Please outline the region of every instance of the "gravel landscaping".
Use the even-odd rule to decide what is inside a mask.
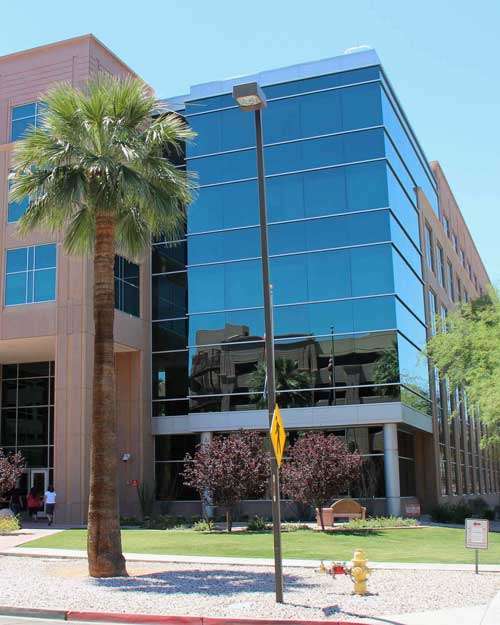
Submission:
[[[370,595],[365,597],[351,596],[352,584],[345,576],[330,577],[308,569],[287,568],[285,574],[285,604],[277,607],[274,602],[272,570],[262,567],[216,566],[202,565],[129,563],[130,578],[98,580],[87,578],[86,563],[79,561],[6,556],[0,559],[0,605],[43,608],[163,614],[274,618],[333,619],[355,620],[361,616],[378,616],[451,607],[469,606],[487,603],[500,587],[500,575],[483,573],[478,576],[468,572],[413,571],[374,571],[369,582]]]

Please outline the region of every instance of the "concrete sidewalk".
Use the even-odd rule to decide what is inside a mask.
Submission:
[[[0,534],[0,553],[27,542],[64,531],[62,529],[46,528],[48,527],[36,528],[28,527],[30,528],[24,528],[8,534]]]
[[[497,609],[494,615],[489,606],[475,606],[466,608],[455,608],[431,611],[418,612],[395,615],[388,615],[378,618],[363,619],[358,617],[358,622],[367,625],[500,625],[500,613]]]
[[[266,558],[246,558],[224,557],[179,555],[171,554],[157,554],[129,553],[123,553],[127,561],[133,562],[158,563],[188,563],[201,564],[274,567],[274,560]],[[87,559],[87,551],[52,548],[34,548],[13,546],[15,547],[0,550],[0,555],[9,556],[78,559]],[[374,562],[370,561],[369,566],[374,569],[397,570],[430,570],[453,571],[474,571],[474,564],[405,563],[389,562]],[[283,567],[308,568],[319,568],[321,560],[283,559]],[[480,564],[480,572],[491,572],[500,573],[500,565]]]

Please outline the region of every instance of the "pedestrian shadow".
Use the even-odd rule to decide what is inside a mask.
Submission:
[[[199,570],[187,571],[167,571],[125,578],[91,578],[90,583],[99,587],[122,592],[132,592],[149,593],[170,595],[175,594],[183,594],[219,596],[232,595],[239,593],[274,593],[274,574],[269,572],[254,572],[217,569],[206,571]],[[291,589],[312,588],[314,584],[296,576],[285,574],[284,583],[286,587]]]

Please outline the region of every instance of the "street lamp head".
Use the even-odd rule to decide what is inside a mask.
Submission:
[[[267,106],[267,102],[264,94],[258,83],[254,82],[233,86],[233,97],[242,111],[252,111],[259,110]]]

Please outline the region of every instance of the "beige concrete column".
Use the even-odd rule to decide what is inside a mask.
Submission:
[[[203,516],[209,519],[212,519],[214,515],[214,507],[210,496],[208,492],[205,492],[202,499],[202,510]],[[200,444],[209,444],[212,440],[213,436],[213,432],[201,432],[200,439]]]
[[[393,423],[386,423],[384,426],[384,461],[385,485],[388,514],[392,516],[400,516],[401,512],[400,487],[399,460],[397,432],[397,425]]]
[[[58,288],[56,334],[55,376],[54,459],[54,485],[58,494],[57,507],[57,522],[85,523],[87,514],[89,474],[89,451],[90,437],[89,426],[92,407],[92,376],[93,338],[88,298],[86,302],[83,294],[88,293],[89,276],[87,259],[67,257],[59,245],[58,254]]]

